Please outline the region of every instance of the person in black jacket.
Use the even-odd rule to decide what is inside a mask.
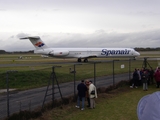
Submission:
[[[133,72],[132,85],[132,86],[129,87],[131,88],[135,88],[133,87],[137,88],[139,77],[137,69],[136,68],[134,72]]]
[[[143,89],[145,91],[149,90],[148,89],[148,78],[149,74],[147,70],[144,70],[142,76]]]
[[[78,92],[78,96],[77,103],[76,107],[79,108],[80,108],[80,101],[82,101],[81,111],[82,110],[84,110],[84,106],[86,93],[87,89],[86,85],[84,84],[84,80],[82,80],[80,84],[78,84],[77,88]]]

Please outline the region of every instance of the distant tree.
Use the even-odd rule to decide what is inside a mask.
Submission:
[[[4,50],[0,50],[0,54],[3,54],[7,52]]]
[[[160,48],[152,48],[149,47],[145,48],[133,48],[137,51],[160,51]]]

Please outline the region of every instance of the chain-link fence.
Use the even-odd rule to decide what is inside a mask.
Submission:
[[[0,74],[0,88],[6,89],[6,92],[0,94],[0,119],[2,119],[15,113],[26,110],[28,111],[32,111],[38,108],[42,108],[45,103],[50,102],[54,99],[59,99],[71,95],[76,95],[77,91],[76,87],[81,80],[86,79],[92,80],[94,84],[98,87],[106,87],[111,85],[115,85],[118,82],[122,80],[130,80],[132,77],[132,73],[135,68],[150,67],[152,66],[154,69],[158,64],[157,60],[153,60],[148,63],[144,64],[144,60],[113,60],[111,61],[102,61],[90,63],[80,63],[66,64],[62,66],[53,65],[47,68],[38,70],[34,69],[27,71],[9,71]],[[11,88],[15,88],[17,89],[11,92]],[[51,81],[54,79],[54,82]]]

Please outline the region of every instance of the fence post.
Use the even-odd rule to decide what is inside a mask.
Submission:
[[[129,59],[129,80],[131,80],[131,75],[130,77],[131,69],[131,59]]]
[[[6,73],[6,77],[7,89],[7,115],[9,118],[9,88],[8,75],[8,70]]]
[[[96,63],[94,61],[94,84],[96,87]]]
[[[102,63],[100,62],[94,62],[94,85],[96,85],[96,63]]]
[[[74,66],[74,99],[76,99],[76,88],[75,85],[76,87],[75,78],[75,72],[76,74],[75,67],[75,63]]]
[[[115,86],[115,77],[114,66],[114,62],[116,61],[120,61],[118,60],[113,60],[113,86]]]
[[[7,88],[7,116],[8,118],[10,114],[9,110],[10,112],[9,107],[9,78],[8,80],[9,76],[9,73],[14,72],[18,72],[13,70],[11,71],[7,71],[6,74],[6,82],[7,86],[6,84]]]
[[[55,67],[53,65],[52,70],[52,74],[53,72],[52,77],[52,109],[54,105],[54,81],[55,75],[54,77],[55,73],[54,75],[55,71],[54,70]]]
[[[113,62],[113,87],[115,84],[114,73],[114,59]]]

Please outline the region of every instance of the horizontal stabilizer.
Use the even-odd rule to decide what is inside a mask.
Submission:
[[[38,36],[34,36],[32,37],[24,37],[19,39],[33,39],[34,40],[35,39],[36,40],[41,38]]]

